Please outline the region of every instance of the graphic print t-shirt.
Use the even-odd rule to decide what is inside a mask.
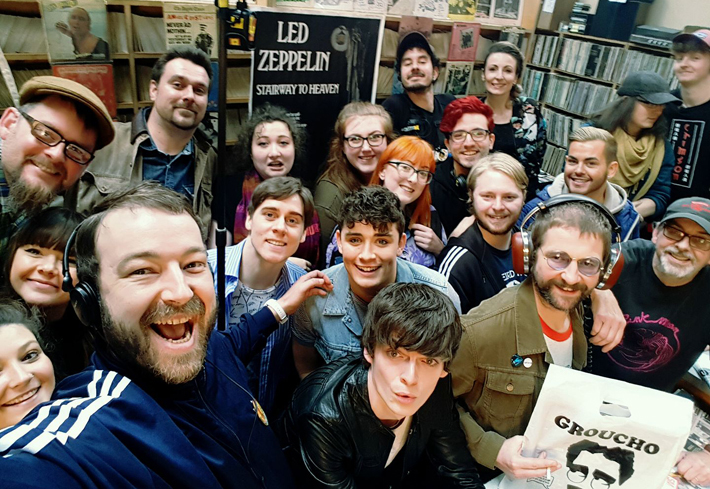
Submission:
[[[671,197],[673,201],[681,198],[698,196],[710,199],[710,101],[698,106],[692,107],[676,107],[669,103],[666,115],[670,124],[669,138],[674,152],[674,165],[671,176]],[[676,96],[680,97],[680,93],[676,92]]]
[[[624,267],[618,283],[612,289],[624,314],[627,324],[622,343],[605,355],[598,346],[593,348],[593,373],[661,390],[671,391],[686,371],[693,365],[710,341],[710,301],[707,296],[710,289],[710,270],[706,266],[691,283],[680,287],[666,287],[653,272],[652,263],[655,247],[652,242],[645,240],[633,240],[623,244]]]

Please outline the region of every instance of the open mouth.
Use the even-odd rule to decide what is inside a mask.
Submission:
[[[173,344],[181,344],[186,343],[191,340],[192,337],[194,322],[186,318],[177,318],[158,323],[152,323],[150,326],[153,331],[160,337],[166,341]]]
[[[20,396],[2,405],[5,407],[17,405],[29,400],[35,396],[36,396],[39,391],[40,387],[37,387],[33,389]]]

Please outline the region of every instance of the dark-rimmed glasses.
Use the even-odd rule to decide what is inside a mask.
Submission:
[[[88,165],[94,157],[92,153],[85,149],[75,143],[67,141],[61,134],[44,123],[35,119],[24,111],[18,109],[18,111],[28,122],[31,128],[31,133],[37,140],[46,145],[52,147],[56,146],[61,143],[65,143],[64,151],[64,155],[71,160],[82,166]]]
[[[663,235],[672,241],[676,242],[680,242],[687,236],[689,239],[689,243],[691,247],[702,251],[706,251],[710,250],[710,239],[700,236],[694,235],[690,235],[679,229],[673,226],[663,224]]]
[[[558,251],[550,251],[548,252],[544,252],[543,255],[549,267],[557,271],[562,271],[569,267],[569,266],[573,260],[566,252]],[[576,259],[578,272],[583,275],[589,277],[596,275],[602,269],[602,261],[595,257],[587,257],[585,258]]]
[[[484,141],[489,135],[490,131],[483,129],[474,129],[470,131],[460,130],[453,131],[450,135],[450,138],[453,142],[460,143],[465,141],[467,135],[470,135],[472,140],[478,142]]]
[[[398,172],[401,177],[409,179],[415,172],[417,174],[417,178],[420,183],[426,184],[430,183],[433,177],[432,173],[426,170],[418,170],[410,164],[402,161],[391,160],[387,162],[396,167]]]
[[[370,147],[379,146],[383,143],[386,138],[385,134],[379,133],[369,134],[367,137],[351,136],[343,137],[347,145],[352,148],[355,149],[362,147],[366,139]]]

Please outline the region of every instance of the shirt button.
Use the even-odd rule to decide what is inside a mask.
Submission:
[[[506,390],[510,392],[512,392],[514,389],[514,387],[512,383],[508,383],[506,387]]]

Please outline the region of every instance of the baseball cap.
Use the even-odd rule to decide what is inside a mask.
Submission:
[[[673,43],[678,43],[691,42],[702,45],[703,50],[710,51],[710,30],[706,29],[700,29],[691,33],[682,33],[673,38]]]
[[[420,48],[427,52],[431,59],[434,67],[438,67],[439,63],[438,57],[434,53],[433,49],[424,35],[418,31],[411,31],[403,37],[398,46],[396,56],[396,62],[399,67],[401,64],[401,60],[406,51],[413,48]]]
[[[94,113],[98,126],[98,135],[95,150],[105,147],[113,140],[115,132],[112,120],[106,107],[97,95],[88,88],[72,80],[51,76],[36,76],[24,83],[20,90],[20,105],[25,104],[38,97],[56,95],[69,98],[85,106]]]
[[[669,103],[678,103],[682,101],[670,93],[669,85],[661,76],[654,72],[646,71],[640,71],[629,74],[622,83],[617,92],[619,96],[631,96],[652,104],[661,105]]]
[[[710,200],[698,197],[691,197],[677,200],[668,207],[664,216],[660,222],[663,223],[673,219],[684,218],[689,219],[701,226],[710,235]]]

